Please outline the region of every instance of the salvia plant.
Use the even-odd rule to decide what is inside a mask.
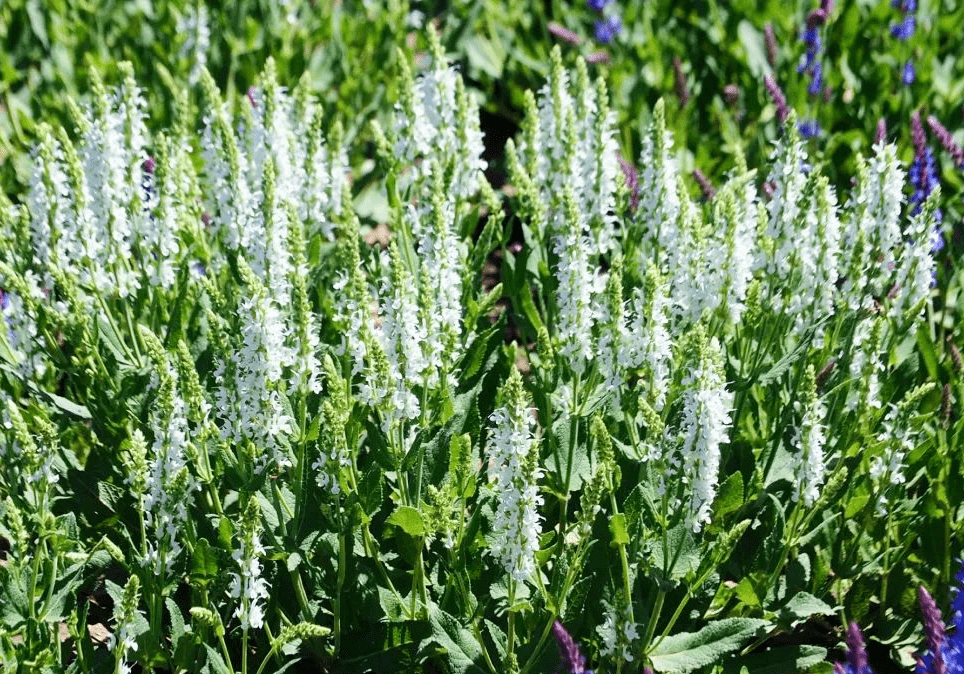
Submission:
[[[511,191],[489,185],[478,105],[431,27],[426,65],[417,75],[401,52],[391,121],[370,128],[379,189],[387,205],[389,239],[366,244],[353,195],[346,130],[328,120],[306,81],[285,88],[272,61],[248,93],[226,97],[201,65],[194,89],[175,96],[173,125],[154,130],[145,94],[126,65],[113,87],[94,74],[88,102],[72,104],[69,125],[43,129],[26,191],[0,204],[0,281],[6,325],[0,340],[0,535],[8,548],[0,574],[0,661],[9,672],[110,671],[274,672],[297,664],[325,671],[672,672],[756,666],[771,638],[832,615],[880,622],[896,643],[910,638],[893,613],[925,570],[913,563],[919,546],[937,546],[949,561],[961,539],[962,518],[945,502],[938,536],[920,503],[931,489],[946,496],[960,462],[933,416],[943,393],[921,370],[913,345],[930,327],[939,187],[909,202],[907,172],[894,146],[882,141],[857,162],[852,190],[841,194],[810,155],[790,109],[766,162],[752,168],[743,155],[716,190],[692,199],[660,101],[643,129],[635,191],[620,171],[617,119],[604,78],[593,80],[584,62],[569,72],[556,48],[545,86],[525,96],[522,129],[504,148]],[[825,647],[789,645],[765,655],[789,672],[825,661]],[[183,20],[198,44],[207,38],[200,9]],[[96,622],[110,632],[101,645],[87,635]],[[946,642],[929,626],[932,655]],[[936,576],[950,582],[949,562]]]

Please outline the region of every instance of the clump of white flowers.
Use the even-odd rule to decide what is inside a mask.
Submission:
[[[241,519],[238,540],[238,546],[232,554],[237,569],[230,574],[231,579],[228,591],[229,596],[238,602],[233,615],[239,619],[242,630],[246,633],[249,628],[261,628],[264,623],[264,600],[268,598],[268,584],[262,575],[262,565],[260,559],[266,552],[260,541],[261,519],[260,505],[256,496],[250,496]]]
[[[186,415],[187,407],[178,389],[178,376],[159,340],[146,329],[141,329],[141,337],[155,366],[150,389],[156,391],[156,398],[149,414],[149,428],[153,441],[143,461],[136,467],[144,473],[128,477],[143,488],[141,505],[144,515],[144,524],[148,531],[145,563],[162,579],[169,575],[183,548],[181,540],[186,525],[196,483],[188,464],[192,451],[189,446],[191,436]]]
[[[133,668],[128,659],[139,649],[136,638],[138,632],[137,619],[141,617],[137,608],[140,597],[140,582],[137,575],[132,574],[125,585],[121,599],[114,613],[115,625],[115,631],[107,635],[107,648],[114,653],[115,663],[115,674],[129,674]]]
[[[818,497],[820,488],[824,481],[825,469],[824,448],[826,441],[826,428],[823,424],[827,412],[826,407],[820,400],[817,393],[814,369],[808,365],[802,389],[802,396],[797,405],[801,415],[801,421],[794,431],[792,443],[795,450],[794,461],[794,469],[797,487],[793,493],[794,500],[800,500],[808,507],[812,506]]]
[[[285,322],[286,313],[269,295],[269,291],[241,260],[238,267],[247,286],[248,296],[240,301],[236,311],[240,333],[238,341],[215,366],[214,377],[219,386],[215,394],[215,413],[221,421],[221,438],[243,446],[247,444],[254,452],[254,469],[260,473],[271,464],[280,467],[291,466],[288,450],[291,435],[295,432],[295,422],[286,404],[287,370],[296,364],[296,351],[287,345],[290,331]]]
[[[597,626],[596,630],[602,640],[600,651],[601,655],[631,662],[635,659],[634,649],[639,638],[638,629],[638,624],[632,621],[625,610],[612,610],[607,612],[606,617],[602,625]]]
[[[489,478],[495,499],[496,508],[493,518],[490,551],[510,576],[519,582],[530,579],[535,570],[535,554],[537,550],[541,519],[537,508],[544,502],[538,491],[537,482],[542,472],[539,463],[538,445],[533,432],[535,420],[527,401],[522,379],[517,369],[513,369],[501,390],[502,405],[492,413],[488,444]]]

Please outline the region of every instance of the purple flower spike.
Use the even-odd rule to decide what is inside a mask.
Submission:
[[[851,622],[848,629],[847,641],[848,647],[848,661],[855,674],[863,674],[869,670],[868,661],[862,634],[856,622]]]
[[[590,54],[585,57],[586,62],[590,64],[607,63],[611,63],[611,57],[608,51],[603,50],[597,51]]]
[[[914,34],[916,27],[916,23],[914,15],[908,13],[899,24],[895,24],[891,26],[891,35],[901,41],[909,40]]]
[[[564,627],[560,621],[556,620],[552,626],[553,635],[557,642],[565,671],[571,674],[589,674],[585,668],[585,658],[580,652],[578,646]]]
[[[776,113],[778,121],[781,125],[784,123],[789,115],[789,111],[786,99],[781,89],[774,79],[770,74],[765,77],[765,85],[767,90],[770,94],[776,107]]]
[[[926,671],[932,674],[947,674],[947,668],[943,658],[942,647],[945,641],[945,629],[940,612],[931,596],[924,587],[920,585],[918,593],[923,618],[924,628],[930,652],[922,658],[918,665],[919,670],[923,664]]]
[[[778,48],[776,38],[771,24],[767,23],[764,28],[765,46],[766,47],[767,59],[771,67],[776,67],[778,56]]]
[[[547,26],[548,32],[555,37],[571,45],[576,46],[580,44],[582,40],[575,32],[556,22],[550,22]]]
[[[909,58],[904,67],[902,73],[902,81],[904,85],[909,86],[916,80],[916,71],[913,60]]]
[[[689,99],[689,94],[686,80],[686,76],[683,70],[682,63],[679,57],[675,56],[673,59],[674,81],[675,92],[680,102],[680,107],[685,107]]]
[[[964,557],[959,562],[961,565],[961,570],[954,576],[958,586],[952,588],[951,597],[951,621],[955,628],[955,636],[958,642],[964,642]]]
[[[798,129],[802,137],[807,138],[813,138],[818,136],[821,130],[817,120],[802,120],[798,125]]]
[[[601,43],[609,43],[622,29],[622,22],[620,16],[610,16],[596,22],[594,31],[596,40]]]
[[[712,200],[716,193],[715,189],[710,181],[707,177],[701,170],[697,168],[692,171],[693,177],[700,187],[704,198],[707,201]]]
[[[874,141],[874,145],[881,145],[885,143],[887,131],[886,122],[884,118],[880,118],[877,123]]]
[[[912,139],[915,149],[916,155],[923,155],[926,149],[926,137],[920,117],[920,112],[916,109],[911,116],[911,121]]]
[[[927,117],[927,123],[946,151],[951,155],[955,165],[960,167],[964,167],[964,150],[955,143],[950,133],[940,122],[935,116],[931,115]]]
[[[608,5],[611,0],[587,0],[587,6],[591,9],[595,11],[601,11]]]
[[[726,84],[723,89],[722,94],[728,105],[735,106],[739,99],[739,87],[735,84]]]
[[[812,29],[823,25],[827,19],[827,14],[825,10],[821,8],[813,10],[807,15],[806,22],[807,26]]]

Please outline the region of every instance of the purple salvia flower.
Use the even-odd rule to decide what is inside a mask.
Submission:
[[[927,117],[927,122],[931,129],[946,151],[951,155],[955,165],[960,167],[964,167],[964,149],[957,145],[954,141],[950,133],[940,122],[935,116],[931,115]]]
[[[899,24],[895,24],[891,26],[891,35],[898,40],[905,41],[910,39],[914,34],[916,27],[916,21],[913,14],[907,14]]]
[[[583,39],[573,31],[558,23],[554,22],[549,22],[547,28],[550,33],[557,38],[571,45],[576,46],[580,44]]]
[[[822,64],[819,62],[815,62],[810,70],[810,76],[811,80],[808,86],[808,92],[812,97],[821,94],[823,80],[822,77]]]
[[[911,210],[911,215],[915,215],[920,212],[921,205],[939,184],[935,159],[931,150],[927,145],[925,132],[920,117],[919,111],[912,112],[911,120],[912,138],[915,149],[915,158],[908,172],[908,181],[914,188],[914,192],[910,198],[908,204]],[[935,219],[938,223],[942,221],[942,211],[938,208],[935,212]],[[941,248],[943,243],[941,234],[939,230],[937,238],[941,240]]]
[[[817,121],[812,119],[804,120],[798,123],[798,129],[802,137],[808,139],[816,137],[820,134],[821,129]]]
[[[770,66],[775,68],[778,60],[778,47],[774,32],[771,24],[767,23],[764,28],[765,45],[766,49],[767,59]]]
[[[834,668],[837,674],[873,674],[873,671],[869,667],[867,655],[862,634],[859,627],[856,622],[851,622],[848,628],[847,637],[847,650],[846,654],[847,660],[846,664],[837,663]]]
[[[951,595],[951,613],[952,617],[951,621],[955,628],[955,639],[958,641],[964,641],[964,558],[958,561],[962,564],[961,569],[955,574],[956,586],[952,588]]]
[[[771,74],[765,77],[765,85],[767,90],[770,94],[776,107],[776,113],[778,121],[782,125],[789,115],[789,111],[786,99],[781,89]]]
[[[916,110],[911,114],[911,121],[912,141],[917,155],[923,154],[926,149],[926,135],[920,119],[920,112]]]
[[[562,664],[568,674],[589,674],[585,668],[585,658],[581,653],[577,645],[560,621],[556,620],[553,625],[552,629],[553,635],[557,642],[562,660]]]
[[[902,71],[902,81],[904,85],[909,86],[916,80],[916,71],[913,59],[908,59]]]
[[[827,13],[822,7],[817,9],[813,10],[807,15],[806,22],[807,27],[812,29],[823,25],[827,19]]]
[[[617,158],[624,176],[626,184],[630,194],[630,209],[633,213],[637,210],[640,199],[640,195],[639,174],[638,170],[633,163],[626,159],[621,154],[617,154]]]
[[[586,62],[590,64],[606,63],[610,63],[611,59],[611,56],[608,51],[600,50],[601,51],[596,51],[590,54],[585,57]]]
[[[596,40],[601,43],[609,43],[622,29],[622,22],[619,16],[613,15],[597,21],[595,24],[594,32]]]
[[[880,118],[877,123],[875,135],[874,140],[874,145],[881,145],[885,143],[887,131],[886,122],[884,118]]]
[[[724,99],[728,105],[734,106],[738,102],[739,96],[739,89],[737,85],[732,83],[724,86],[722,93]]]
[[[708,178],[699,168],[693,170],[692,174],[694,179],[700,186],[704,199],[708,201],[713,199],[716,193],[715,189]]]
[[[602,11],[612,0],[587,0],[587,6],[591,9],[595,11]]]
[[[678,56],[674,56],[673,60],[674,80],[675,92],[679,100],[681,107],[685,107],[689,99],[689,94],[687,86],[685,73],[683,72],[682,63]]]
[[[924,587],[920,586],[918,592],[921,608],[925,633],[930,651],[918,661],[918,672],[922,671],[931,674],[947,674],[947,668],[943,658],[942,647],[945,641],[945,627],[940,613],[932,597]]]

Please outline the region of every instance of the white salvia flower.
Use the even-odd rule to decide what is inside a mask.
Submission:
[[[426,357],[427,334],[424,324],[420,319],[420,309],[413,281],[399,256],[397,248],[391,244],[388,277],[384,279],[381,290],[380,310],[381,323],[373,329],[387,360],[388,380],[381,385],[386,387],[389,398],[386,404],[381,406],[383,425],[386,432],[395,424],[418,417],[422,407],[415,390],[424,385],[428,378],[426,374],[433,366]],[[380,374],[373,363],[366,373],[366,381],[363,385],[363,396],[367,393],[373,397],[380,392],[375,380]],[[376,404],[383,402],[376,399]]]
[[[699,532],[704,524],[709,523],[712,503],[716,493],[720,460],[720,446],[728,440],[733,393],[727,390],[723,376],[722,355],[718,341],[714,338],[701,346],[697,362],[683,379],[682,384],[686,389],[683,394],[683,415],[681,431],[682,442],[678,456],[683,482],[689,486],[688,520],[694,532]]]
[[[528,580],[535,571],[535,554],[538,548],[541,520],[538,510],[543,501],[538,491],[537,482],[542,472],[538,464],[538,447],[533,432],[535,422],[527,405],[521,377],[514,368],[509,379],[503,386],[503,405],[492,414],[489,443],[489,478],[496,502],[490,550],[510,576],[517,581]]]
[[[602,386],[611,396],[611,409],[620,410],[622,383],[626,367],[635,365],[636,355],[628,352],[633,346],[626,318],[622,294],[622,257],[616,257],[609,271],[605,291],[605,301],[598,301],[595,311],[600,329],[596,349],[595,367],[602,378]]]
[[[431,386],[438,383],[440,371],[452,371],[451,364],[459,360],[462,331],[462,277],[461,273],[467,253],[465,246],[456,235],[455,207],[451,200],[442,196],[443,184],[437,179],[430,209],[424,216],[412,205],[407,211],[407,221],[418,238],[419,261],[423,278],[418,303],[423,311],[424,334],[423,355],[427,370],[426,382]],[[427,223],[421,222],[426,217],[431,220]]]
[[[48,292],[54,285],[49,269],[55,267],[73,271],[83,251],[77,251],[74,245],[73,224],[68,218],[74,208],[68,187],[66,170],[63,164],[63,152],[60,144],[51,137],[51,129],[42,134],[41,144],[34,150],[34,167],[31,175],[27,199],[34,261],[44,271],[43,289]]]
[[[840,226],[834,194],[825,177],[820,176],[815,182],[816,200],[807,208],[804,218],[805,226],[797,230],[795,237],[798,242],[799,264],[799,284],[790,297],[785,311],[794,318],[794,333],[800,335],[814,322],[833,314],[835,286],[839,276],[838,259],[840,248]],[[814,344],[818,348],[823,345],[823,327],[815,333]],[[792,235],[787,231],[786,236]]]
[[[540,91],[537,100],[529,99],[523,137],[518,150],[520,161],[545,202],[553,207],[550,211],[551,227],[560,228],[564,213],[560,196],[565,188],[570,190],[577,207],[585,219],[586,234],[591,242],[590,251],[606,254],[615,249],[615,198],[620,172],[618,161],[618,146],[615,139],[615,118],[609,108],[607,91],[602,80],[592,87],[584,62],[580,62],[574,85],[562,63],[560,50],[554,48],[549,80]]]
[[[144,98],[134,82],[131,69],[128,65],[126,76],[121,86],[112,95],[105,91],[99,82],[95,82],[93,108],[88,110],[81,125],[81,142],[78,150],[86,183],[86,206],[89,210],[89,227],[98,233],[96,240],[104,240],[104,248],[98,251],[102,257],[94,263],[107,273],[97,274],[98,290],[126,297],[139,288],[138,276],[129,265],[136,245],[144,234],[153,226],[143,200],[143,167],[146,160],[147,133],[144,121]]]
[[[930,295],[936,272],[936,267],[932,252],[939,236],[935,214],[940,192],[938,187],[924,203],[919,213],[911,217],[905,232],[906,239],[901,249],[893,279],[894,283],[893,291],[888,295],[887,316],[900,323],[908,319],[914,321],[918,320],[924,303]],[[906,315],[915,310],[917,315]]]
[[[857,323],[852,340],[849,363],[849,374],[852,384],[847,394],[846,407],[850,411],[881,407],[880,392],[880,374],[884,368],[880,352],[884,326],[881,318],[863,320]]]
[[[133,669],[127,659],[139,650],[136,638],[136,618],[144,618],[137,608],[139,601],[139,580],[136,575],[132,575],[125,586],[121,600],[115,611],[115,632],[109,633],[106,641],[108,650],[115,653],[115,670],[127,674]]]
[[[795,429],[792,443],[795,450],[795,469],[797,488],[793,495],[794,500],[802,500],[805,506],[811,507],[819,496],[819,490],[824,481],[825,474],[824,455],[824,447],[826,440],[826,428],[823,424],[827,412],[826,407],[819,399],[817,395],[814,372],[812,367],[808,367],[804,396],[798,405],[802,410],[802,418],[799,426]]]
[[[671,306],[662,278],[655,266],[650,266],[646,275],[645,286],[634,289],[629,316],[628,338],[620,355],[620,362],[628,369],[645,369],[640,385],[648,387],[650,403],[656,411],[662,410],[666,400],[672,361],[672,340],[668,329]]]
[[[238,314],[242,318],[240,346],[225,361],[218,363],[214,374],[220,388],[215,393],[217,413],[222,420],[221,437],[237,444],[249,439],[259,452],[256,458],[256,471],[263,471],[270,461],[280,467],[290,465],[285,446],[284,439],[295,431],[294,419],[288,414],[282,400],[286,369],[296,365],[297,355],[287,344],[289,331],[284,322],[282,313],[276,304],[266,296],[264,288],[250,288],[250,296],[239,303]]]
[[[220,104],[204,118],[201,145],[201,152],[204,164],[204,192],[208,197],[207,209],[211,216],[211,222],[215,235],[219,235],[228,249],[249,251],[253,242],[263,242],[263,229],[257,230],[251,221],[258,202],[245,177],[248,172],[248,162],[237,142],[224,104]]]
[[[884,297],[893,286],[898,251],[903,239],[899,220],[904,197],[903,190],[905,174],[897,158],[894,144],[874,145],[874,156],[868,160],[858,156],[856,188],[852,194],[846,211],[849,215],[843,233],[843,249],[850,252],[849,257],[843,261],[842,270],[846,275],[841,290],[839,303],[853,311],[871,308],[875,297]]]
[[[677,334],[693,323],[697,322],[704,313],[715,311],[723,301],[727,274],[727,246],[709,231],[700,214],[686,194],[681,178],[678,184],[680,209],[678,223],[674,238],[673,248],[665,251],[666,255],[661,257],[667,261],[668,276],[671,280],[671,297],[673,302],[675,318],[673,332]]]
[[[605,280],[595,275],[587,253],[593,245],[584,232],[584,217],[578,212],[572,192],[566,187],[563,198],[565,213],[564,229],[552,235],[552,249],[558,260],[554,272],[557,284],[556,300],[557,308],[556,322],[557,336],[561,344],[559,353],[567,359],[570,367],[576,374],[582,374],[594,355],[593,330],[596,321],[594,296],[601,290],[600,283]]]
[[[606,617],[602,625],[597,626],[596,630],[603,642],[600,654],[606,657],[614,657],[619,658],[631,663],[634,659],[633,653],[635,645],[639,638],[638,631],[638,625],[630,620],[626,611],[612,611],[607,613]]]
[[[872,457],[869,469],[869,474],[883,494],[887,493],[887,486],[904,484],[907,480],[903,470],[906,455],[916,447],[915,438],[917,434],[908,426],[898,405],[891,404],[881,423],[881,430],[876,439],[881,443],[878,452]],[[888,500],[885,495],[878,506],[884,509]]]
[[[262,567],[260,559],[266,552],[260,541],[260,508],[256,497],[252,497],[248,502],[240,528],[239,547],[231,555],[237,566],[237,571],[230,573],[231,579],[228,595],[239,602],[233,614],[239,618],[242,630],[262,627],[264,622],[264,611],[263,600],[268,599],[268,583],[262,576]]]
[[[180,535],[187,518],[195,485],[189,469],[187,452],[190,435],[186,413],[186,405],[176,388],[177,371],[166,361],[157,365],[164,368],[162,373],[154,372],[149,389],[159,389],[158,398],[150,412],[149,423],[154,440],[149,453],[145,490],[142,503],[149,534],[149,548],[146,562],[151,564],[156,575],[163,577],[169,572],[181,551]]]
[[[661,99],[654,108],[654,118],[648,133],[642,138],[642,149],[640,157],[639,188],[640,198],[634,228],[640,238],[648,243],[651,249],[639,248],[640,258],[637,262],[642,267],[655,249],[662,272],[667,272],[668,257],[678,250],[680,205],[679,192],[679,172],[677,160],[672,153],[672,134],[665,129],[665,110]]]
[[[25,297],[11,288],[9,279],[0,278],[0,286],[3,290],[3,297],[0,303],[0,314],[4,319],[0,329],[5,329],[8,344],[17,365],[17,372],[26,379],[40,378],[47,372],[50,360],[45,349],[39,341],[39,332],[34,307],[49,300],[41,287],[40,277],[31,270],[23,274]]]
[[[723,282],[727,315],[734,324],[739,322],[745,307],[744,302],[753,272],[758,263],[759,249],[756,239],[756,228],[763,209],[757,204],[752,172],[746,170],[741,157],[740,166],[717,194],[714,211],[715,229],[724,233],[721,245],[726,251],[726,260],[722,267]]]
[[[179,18],[177,25],[177,34],[186,36],[179,52],[179,58],[186,59],[191,63],[191,69],[189,75],[189,83],[193,85],[197,83],[201,73],[206,65],[211,36],[208,11],[205,2],[198,2],[196,6],[189,6],[186,14]]]
[[[795,126],[788,125],[785,135],[779,140],[772,161],[770,180],[774,187],[772,197],[767,206],[769,221],[766,232],[773,245],[768,263],[768,277],[774,288],[772,295],[775,308],[794,319],[793,333],[799,337],[814,323],[834,312],[833,297],[839,274],[839,264],[841,227],[834,193],[825,177],[805,172],[807,158]],[[822,346],[823,332],[821,328],[814,336],[814,345]]]
[[[423,183],[430,175],[431,168],[435,163],[442,166],[452,161],[454,170],[448,188],[453,199],[469,197],[478,191],[481,173],[486,167],[486,162],[481,158],[484,151],[477,104],[467,94],[456,70],[447,63],[435,32],[430,32],[432,67],[403,89],[402,99],[397,106],[394,123],[395,153],[403,165],[411,167],[410,180],[414,183]],[[410,74],[406,72],[402,78],[411,78]]]

